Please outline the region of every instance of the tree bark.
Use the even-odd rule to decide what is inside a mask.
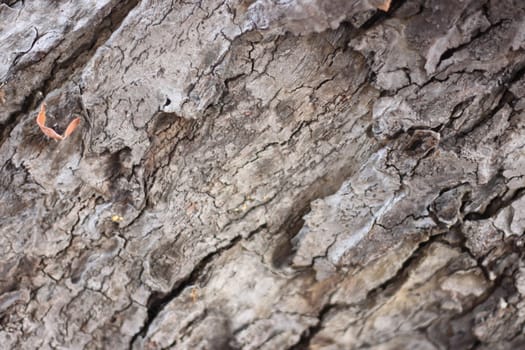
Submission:
[[[523,253],[525,222],[525,2],[514,0],[394,0],[390,6],[382,0],[228,0],[224,1],[110,0],[46,0],[32,1],[0,0],[0,344],[7,349],[517,349],[525,347],[525,258]],[[80,126],[62,142],[47,138],[35,123],[42,102],[47,103],[47,125],[61,135],[71,120],[81,117]]]

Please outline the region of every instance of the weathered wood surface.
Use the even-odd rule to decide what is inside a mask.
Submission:
[[[0,0],[0,343],[4,349],[458,349],[517,349],[525,346],[525,261],[523,252],[525,221],[525,3],[517,0],[395,0],[387,14],[377,10],[383,2],[370,0],[228,0],[224,1]],[[43,136],[35,121],[41,102],[48,106],[48,124],[61,133],[76,115],[82,123],[70,137],[58,143]]]

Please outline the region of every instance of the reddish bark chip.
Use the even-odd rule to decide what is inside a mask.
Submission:
[[[389,9],[391,5],[391,0],[385,0],[381,5],[377,6],[378,9],[382,11],[387,12]]]
[[[66,139],[78,126],[80,123],[80,118],[78,117],[72,120],[67,127],[65,131],[63,136],[59,134],[53,129],[45,126],[46,120],[46,107],[45,103],[42,103],[39,113],[36,120],[37,124],[45,135],[53,139],[58,141]]]

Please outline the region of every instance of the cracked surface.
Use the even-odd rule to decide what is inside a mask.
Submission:
[[[525,6],[518,1],[454,1],[420,0],[393,1],[388,14],[377,10],[382,1],[244,1],[46,1],[0,1],[0,288],[0,343],[8,349],[101,349],[361,349],[519,348],[523,343],[525,273],[523,265],[525,137]],[[76,114],[82,118],[81,126],[64,142],[53,142],[40,133],[34,119],[41,101],[48,103],[48,122],[59,130]]]

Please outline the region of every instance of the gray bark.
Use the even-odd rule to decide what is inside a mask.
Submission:
[[[199,1],[135,0],[19,1],[0,1],[0,344],[7,349],[517,349],[525,346],[525,258],[523,253],[525,221],[525,3],[515,0],[394,0],[388,12],[377,10],[385,2],[372,0],[253,0]],[[76,115],[82,122],[69,138],[59,142],[47,138],[34,122],[42,102],[48,105],[47,125],[60,133]]]

